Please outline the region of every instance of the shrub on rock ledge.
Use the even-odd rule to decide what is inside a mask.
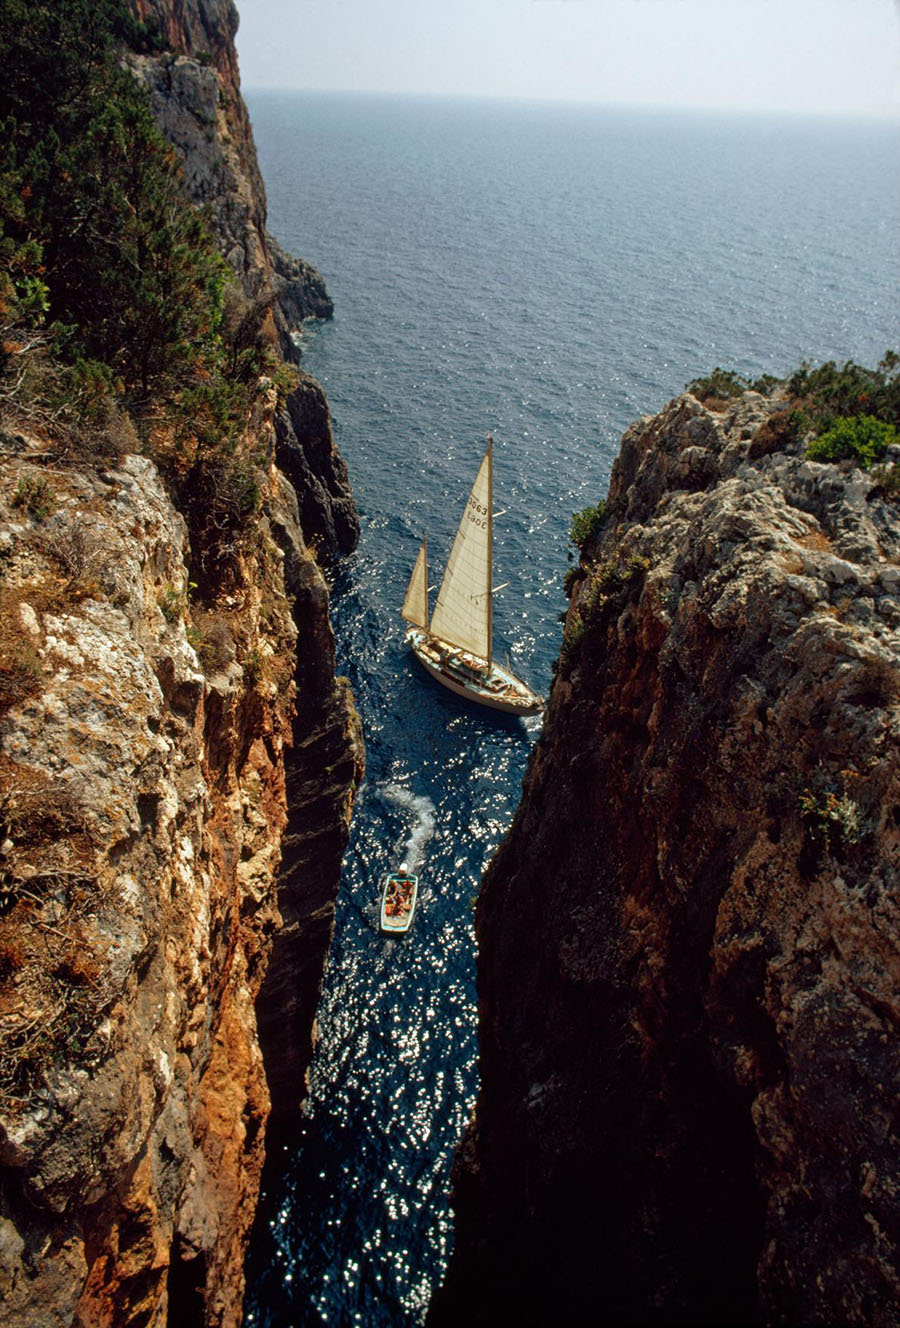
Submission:
[[[889,446],[900,441],[900,435],[892,425],[871,415],[859,415],[837,419],[831,428],[810,442],[805,452],[811,460],[832,462],[849,459],[865,469],[875,462],[883,459]]]

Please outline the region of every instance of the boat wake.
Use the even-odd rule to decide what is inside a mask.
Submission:
[[[380,790],[381,796],[386,802],[407,812],[414,818],[413,827],[406,842],[403,857],[409,872],[416,873],[423,860],[425,847],[434,834],[435,826],[435,807],[427,796],[415,794],[398,784],[389,783]]]

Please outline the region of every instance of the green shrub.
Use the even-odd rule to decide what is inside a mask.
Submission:
[[[868,415],[900,427],[900,355],[888,349],[876,369],[870,369],[850,361],[839,366],[833,360],[816,367],[804,362],[784,384],[795,408],[804,412],[806,418],[800,431],[815,427],[820,433],[829,430],[839,418]],[[784,385],[769,373],[751,381],[733,371],[717,367],[709,375],[693,380],[687,388],[703,402],[714,398],[726,401],[739,396],[748,388],[770,397]]]
[[[256,526],[256,519],[261,503],[261,493],[257,469],[251,458],[237,451],[220,449],[199,451],[186,478],[182,499],[191,535],[192,575],[196,577],[202,596],[213,594],[217,583],[234,572],[239,557],[248,544]]]
[[[573,566],[567,569],[563,581],[563,590],[567,598],[570,598],[575,586],[582,577],[583,573],[581,569]]]
[[[614,557],[599,565],[592,575],[587,589],[581,600],[581,610],[588,620],[595,610],[601,607],[610,599],[629,587],[639,579],[642,584],[644,575],[650,567],[650,560],[639,555],[632,555],[622,561]]]
[[[828,429],[837,418],[868,415],[900,427],[900,355],[888,350],[875,370],[848,361],[841,367],[830,361],[816,368],[803,364],[789,380],[789,390],[794,397],[806,399],[820,429]]]
[[[573,515],[571,520],[569,537],[572,544],[581,551],[595,539],[600,529],[606,511],[606,501],[602,499],[594,506],[590,506]]]
[[[576,612],[572,615],[564,632],[560,655],[562,665],[569,666],[573,663],[577,651],[585,634],[586,626],[581,614]]]
[[[580,598],[575,620],[581,627],[582,631],[591,626],[599,611],[611,600],[638,584],[642,585],[646,573],[651,565],[648,559],[639,555],[631,555],[621,561],[615,556],[597,565],[593,570]]]
[[[710,375],[696,379],[688,384],[687,390],[702,401],[712,398],[725,400],[740,397],[749,385],[747,380],[733,371],[716,367]]]
[[[173,624],[182,618],[185,610],[185,599],[183,593],[171,584],[165,586],[159,593],[157,600],[158,605],[164,617],[168,623]]]
[[[174,406],[175,436],[179,443],[188,450],[200,452],[209,451],[233,450],[239,433],[245,423],[249,405],[248,386],[217,369],[204,380],[180,393]]]
[[[282,361],[275,364],[269,371],[269,376],[276,389],[279,406],[283,406],[287,397],[297,390],[300,380],[299,372],[294,365],[286,361]]]
[[[838,418],[830,428],[809,443],[806,450],[806,456],[815,461],[832,461],[850,460],[865,469],[874,462],[882,459],[891,444],[900,442],[900,436],[892,425],[870,414]]]
[[[244,675],[247,685],[252,688],[259,683],[263,675],[263,658],[258,648],[254,647],[244,661]]]
[[[123,38],[139,36],[125,0],[6,0],[0,6],[0,127],[4,148],[0,174],[0,321],[5,329],[41,326],[47,319],[65,335],[58,341],[69,357],[100,360],[127,383],[146,392],[152,382],[172,383],[189,376],[213,350],[219,326],[224,266],[206,225],[185,195],[179,159],[155,127],[146,92],[121,62]]]
[[[271,305],[269,294],[247,302],[220,255],[206,216],[188,200],[179,158],[154,125],[148,93],[126,66],[126,48],[155,52],[165,44],[158,20],[137,21],[128,0],[4,0],[0,4],[0,302],[0,406],[7,417],[36,420],[54,442],[64,441],[69,454],[114,455],[143,445],[152,453],[189,522],[192,547],[206,569],[231,565],[259,510],[260,494],[254,457],[242,455],[243,437],[261,374],[269,375],[281,401],[296,387],[297,373],[262,343],[261,329]]]

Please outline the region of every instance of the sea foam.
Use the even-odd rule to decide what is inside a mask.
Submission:
[[[435,806],[426,795],[418,795],[396,783],[389,783],[380,790],[382,798],[387,802],[409,813],[413,820],[413,825],[405,844],[403,858],[409,871],[416,872],[423,861],[425,847],[434,834],[435,826]]]

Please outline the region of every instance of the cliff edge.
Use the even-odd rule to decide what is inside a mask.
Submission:
[[[486,874],[477,908],[481,1088],[474,1120],[456,1164],[457,1241],[447,1280],[432,1309],[432,1323],[724,1322],[897,1324],[898,1282],[897,1018],[900,1013],[900,904],[900,512],[872,471],[808,460],[785,428],[785,399],[748,392],[731,401],[702,402],[688,393],[624,434],[606,506],[583,536],[555,684],[514,824]]]
[[[328,313],[318,274],[267,246],[263,191],[237,75],[234,6],[214,0],[137,4],[52,4],[0,19],[0,46],[19,55],[2,95],[11,120],[0,213],[0,707],[0,1324],[22,1327],[241,1323],[246,1241],[257,1203],[271,1097],[294,1110],[301,1096],[350,814],[364,759],[358,723],[347,681],[335,677],[327,582],[320,564],[355,545],[358,521],[321,387],[292,365],[292,319]],[[274,1026],[272,1075],[263,1068],[258,1017]],[[148,88],[152,112],[182,163],[158,137],[130,73]],[[284,993],[284,962],[303,964],[301,990]],[[57,52],[32,38],[59,24],[65,32]],[[109,209],[84,206],[97,188],[108,188]],[[88,243],[65,219],[97,228]],[[39,169],[55,153],[66,170]],[[184,187],[213,230],[184,201]]]
[[[207,210],[222,254],[240,284],[243,300],[232,299],[229,316],[238,349],[247,349],[260,338],[275,346],[286,361],[298,361],[295,336],[304,318],[329,318],[334,310],[320,274],[310,264],[287,253],[266,230],[266,197],[247,110],[241,96],[234,38],[238,25],[237,11],[231,0],[133,0],[132,9],[164,50],[131,55],[129,63],[150,94],[151,107],[160,129],[183,161],[185,187],[194,204]],[[345,464],[333,441],[329,408],[320,384],[301,371],[293,389],[277,410],[278,464],[294,485],[301,503],[305,538],[316,541],[320,553],[329,559],[353,550],[359,538],[359,525]]]

